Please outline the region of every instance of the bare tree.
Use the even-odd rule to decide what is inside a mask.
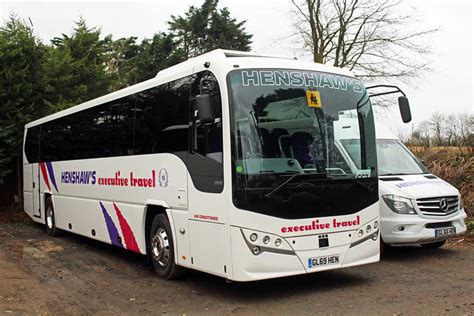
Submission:
[[[416,129],[412,129],[412,133],[409,136],[407,142],[414,145],[429,146],[439,146],[448,145],[446,146],[468,147],[472,148],[474,145],[474,115],[470,113],[446,114],[434,112],[429,120],[424,120],[418,125]]]
[[[457,128],[457,122],[456,117],[454,114],[450,114],[445,117],[444,121],[445,125],[444,128],[445,132],[446,144],[449,146],[454,146],[454,145],[459,143],[458,139]]]
[[[445,127],[446,117],[442,114],[438,112],[436,112],[432,114],[432,115],[429,122],[430,122],[430,126],[434,134],[434,141],[435,145],[440,146],[444,145],[443,144],[443,134]]]
[[[410,30],[415,22],[410,14],[401,14],[401,0],[292,0],[299,18],[295,20],[294,25],[303,42],[304,48],[312,50],[314,62],[332,64],[337,67],[344,67],[354,71],[358,76],[367,78],[390,77],[406,78],[416,76],[420,70],[429,69],[426,55],[430,53],[425,37],[438,29]]]
[[[419,144],[425,146],[429,146],[431,145],[430,128],[430,122],[426,120],[425,120],[421,122],[418,127],[415,131],[419,136],[421,143]]]
[[[456,121],[457,126],[456,130],[460,140],[459,141],[461,146],[474,146],[474,136],[473,138],[474,132],[474,115],[472,114],[467,114],[461,113],[456,115]]]

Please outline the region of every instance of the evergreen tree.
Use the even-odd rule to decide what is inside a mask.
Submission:
[[[107,52],[107,41],[100,38],[100,30],[93,28],[88,28],[84,19],[81,18],[77,23],[73,33],[70,37],[62,33],[62,37],[57,37],[52,40],[53,46],[48,48],[47,53],[47,58],[44,67],[45,73],[48,83],[45,95],[47,103],[54,112],[92,99],[108,93],[113,78],[110,74],[106,72]]]
[[[230,17],[230,13],[227,8],[217,9],[218,0],[205,0],[202,6],[198,8],[191,6],[184,16],[172,16],[169,25],[170,32],[174,37],[185,58],[192,57],[212,50],[218,48],[246,51],[250,50],[250,47],[252,35],[246,33],[244,27],[245,21],[237,22],[236,19]]]
[[[43,90],[42,71],[41,65],[44,58],[44,46],[34,35],[32,29],[19,19],[12,16],[0,30],[0,148],[0,177],[4,176],[12,171],[17,160],[17,166],[21,166],[21,159],[24,125],[28,122],[44,115],[45,111],[42,95]]]

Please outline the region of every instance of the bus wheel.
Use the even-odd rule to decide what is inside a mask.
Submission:
[[[165,214],[158,214],[153,220],[150,233],[150,256],[155,270],[159,277],[167,280],[174,279],[182,275],[183,269],[175,264],[174,245],[170,224]]]
[[[442,247],[446,242],[446,240],[442,240],[444,241],[435,242],[426,244],[421,244],[422,247],[427,248],[434,249]]]
[[[51,198],[47,198],[45,205],[45,210],[46,208],[45,214],[45,218],[46,230],[47,234],[51,236],[56,237],[60,235],[60,230],[56,227],[55,222],[55,216],[53,204]]]

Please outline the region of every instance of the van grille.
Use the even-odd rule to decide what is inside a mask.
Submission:
[[[459,200],[458,196],[446,196],[444,197],[440,197],[426,198],[418,199],[416,200],[418,208],[422,214],[426,215],[437,216],[445,216],[453,213],[457,211],[459,204]]]

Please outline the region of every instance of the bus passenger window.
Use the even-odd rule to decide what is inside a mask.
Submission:
[[[193,183],[197,189],[204,192],[217,193],[222,192],[223,186],[223,142],[222,137],[221,100],[219,86],[217,80],[211,72],[206,71],[196,74],[191,87],[190,109],[191,143],[191,149],[188,158],[188,167]],[[210,94],[214,108],[214,113],[215,117],[214,122],[203,124],[199,121],[196,100],[197,94]]]

